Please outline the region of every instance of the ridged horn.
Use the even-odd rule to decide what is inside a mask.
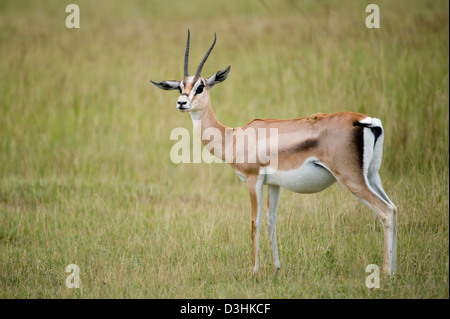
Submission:
[[[188,64],[189,54],[190,36],[190,31],[188,28],[188,34],[186,48],[185,52],[184,67],[184,76],[186,77],[190,76],[188,74]]]
[[[200,75],[205,62],[206,62],[207,59],[214,46],[216,42],[216,33],[215,36],[214,41],[204,57],[200,64],[196,73],[196,76],[199,77]]]

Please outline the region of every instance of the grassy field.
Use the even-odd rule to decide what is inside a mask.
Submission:
[[[365,6],[373,1],[153,1],[76,1],[81,11],[81,29],[66,29],[66,4],[60,1],[0,1],[0,298],[449,298],[449,1],[376,1],[381,11],[381,29],[365,28]],[[315,195],[299,195],[282,190],[277,225],[281,270],[277,278],[271,276],[271,253],[264,213],[260,247],[261,269],[256,277],[247,277],[251,262],[251,218],[247,188],[226,164],[172,164],[169,155],[174,142],[168,138],[175,127],[193,128],[190,117],[175,110],[177,93],[166,93],[152,86],[148,80],[181,79],[187,28],[191,30],[191,72],[195,69],[217,32],[217,44],[202,72],[206,76],[231,65],[231,77],[211,91],[212,105],[220,121],[227,126],[242,126],[254,118],[294,118],[318,112],[356,111],[381,118],[386,134],[381,175],[385,189],[398,208],[398,274],[393,282],[382,280],[380,289],[367,289],[365,284],[367,264],[382,265],[383,231],[377,217],[339,184]],[[66,289],[66,265],[77,264],[81,271],[81,289]]]

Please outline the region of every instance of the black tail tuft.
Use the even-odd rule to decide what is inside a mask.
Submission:
[[[374,144],[376,144],[377,140],[380,136],[382,132],[382,128],[377,126],[374,127],[369,124],[363,123],[361,123],[357,121],[356,120],[353,124],[353,126],[363,127],[370,128],[373,134],[374,134],[375,140]]]

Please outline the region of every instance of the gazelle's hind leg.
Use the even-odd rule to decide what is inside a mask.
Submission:
[[[397,223],[396,223],[397,207],[383,198],[384,196],[388,199],[386,195],[380,196],[371,186],[366,184],[366,178],[361,174],[358,176],[339,176],[337,177],[341,184],[345,187],[370,208],[373,210],[380,220],[383,226],[384,236],[383,274],[387,275],[393,275],[396,270]]]
[[[387,275],[391,275],[395,273],[396,269],[397,225],[396,223],[397,209],[384,191],[381,182],[378,172],[381,165],[382,150],[383,144],[383,133],[381,122],[376,119],[365,119],[362,127],[355,126],[355,137],[359,147],[355,149],[357,156],[352,156],[348,152],[348,156],[343,160],[334,163],[332,172],[339,182],[374,211],[382,223],[384,232],[384,242],[383,273]]]
[[[366,183],[372,192],[373,191],[383,201],[388,205],[388,228],[384,227],[385,235],[385,242],[387,239],[390,248],[389,253],[391,262],[386,266],[383,267],[384,273],[392,275],[396,270],[397,229],[397,209],[384,190],[382,184],[379,172],[381,166],[384,140],[384,132],[382,128],[381,121],[377,120],[373,120],[373,125],[376,128],[364,128],[364,159],[363,170]],[[376,138],[376,132],[378,132],[378,138]]]
[[[367,177],[366,181],[373,192],[381,198],[389,208],[388,219],[389,217],[388,225],[390,226],[386,229],[384,226],[385,236],[385,243],[387,239],[388,241],[387,245],[390,247],[391,260],[390,265],[383,266],[383,271],[385,274],[392,275],[395,273],[396,269],[397,229],[397,208],[390,199],[383,189],[380,177],[377,171]],[[388,237],[386,240],[386,231]],[[385,245],[386,248],[386,242]]]
[[[387,275],[395,274],[396,268],[397,226],[397,209],[383,189],[378,172],[381,165],[383,149],[384,133],[380,119],[371,118],[367,118],[357,123],[354,123],[355,149],[355,153],[349,152],[346,157],[334,162],[333,168],[332,172],[339,182],[374,211],[382,223],[384,232],[384,242],[383,273]],[[350,154],[355,154],[358,156],[353,156]]]

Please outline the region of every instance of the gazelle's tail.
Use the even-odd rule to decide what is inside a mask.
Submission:
[[[381,180],[378,172],[381,166],[383,149],[384,133],[381,121],[380,119],[367,117],[363,120],[356,123],[354,125],[363,127],[363,143],[364,147],[363,164],[363,170],[367,185],[375,191],[383,200],[392,205],[394,205],[385,192],[381,184]]]

